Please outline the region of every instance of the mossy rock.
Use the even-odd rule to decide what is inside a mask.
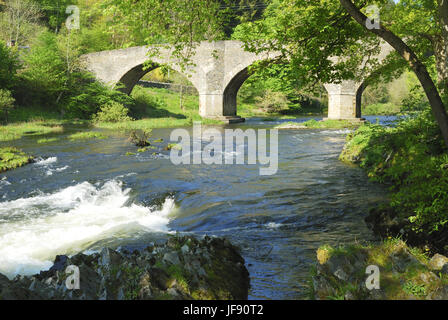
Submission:
[[[446,287],[448,292],[448,276],[441,273],[436,274],[431,268],[427,254],[418,249],[409,247],[400,239],[389,239],[378,245],[358,245],[336,248],[327,245],[317,249],[317,258],[318,262],[311,272],[310,287],[310,297],[316,299],[340,299],[361,300],[365,299],[372,300],[384,299],[391,300],[444,298],[448,299],[448,295],[443,294]],[[375,266],[379,271],[379,289],[373,288],[368,288],[366,282],[369,275],[366,271],[368,266]]]

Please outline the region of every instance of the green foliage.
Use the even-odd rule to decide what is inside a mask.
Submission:
[[[69,135],[69,137],[68,138],[73,141],[78,140],[98,139],[103,139],[107,138],[107,136],[99,132],[85,131],[87,132],[80,132]]]
[[[374,104],[366,106],[362,111],[362,115],[395,115],[401,112],[401,107],[393,104],[391,103],[376,103],[378,104]]]
[[[411,294],[418,297],[422,297],[427,295],[426,288],[424,285],[420,284],[416,284],[412,281],[407,281],[403,286],[403,291],[404,291],[409,294]]]
[[[96,122],[113,122],[130,121],[133,119],[128,116],[129,109],[128,109],[118,102],[114,101],[107,103],[100,108],[100,111],[93,116],[93,120]]]
[[[76,85],[67,100],[66,111],[68,116],[73,117],[78,117],[86,120],[99,111],[100,107],[106,105],[114,103],[118,103],[128,107],[132,107],[134,103],[133,99],[120,91],[114,90],[101,83],[94,81],[88,74],[80,74],[77,81]]]
[[[104,10],[113,18],[110,25],[111,30],[115,33],[125,35],[124,46],[148,44],[169,44],[174,47],[173,56],[180,58],[182,65],[189,64],[188,58],[194,53],[193,49],[200,40],[223,38],[222,25],[221,26],[223,12],[218,1],[190,0],[186,1],[172,0],[144,0],[136,2],[130,2],[126,0],[106,0],[104,4]],[[152,54],[159,54],[155,50]]]
[[[16,148],[12,147],[2,147],[0,150],[0,172],[2,172],[22,166],[28,163],[32,160],[32,157],[26,154],[22,151]]]
[[[14,107],[14,103],[15,99],[12,96],[10,91],[5,89],[0,89],[0,115],[4,117],[7,122],[8,118],[8,112]]]
[[[0,89],[3,88],[10,89],[14,86],[16,79],[16,73],[19,66],[17,55],[14,51],[8,48],[4,42],[0,40]]]
[[[155,94],[151,94],[150,91],[136,85],[132,93],[132,98],[134,99],[135,103],[131,109],[131,113],[134,117],[139,118],[146,116],[152,116],[156,117],[167,110],[168,106],[165,100],[171,100],[173,104],[179,104],[179,99],[174,92],[166,99],[162,98],[161,95]],[[161,93],[167,93],[170,91],[162,89],[163,90],[157,90]]]
[[[20,103],[32,103],[49,106],[55,106],[61,95],[69,90],[67,85],[68,81],[68,76],[64,59],[59,49],[56,35],[49,32],[44,32],[38,38],[28,53],[23,56],[25,67],[20,76],[22,86],[17,90],[21,98]]]
[[[288,108],[288,100],[285,94],[279,92],[275,92],[268,90],[261,96],[256,98],[256,105],[260,108],[265,112],[270,113],[280,113]]]
[[[358,163],[367,170],[368,174],[372,179],[382,182],[386,182],[392,184],[390,204],[391,208],[402,217],[410,221],[412,229],[417,232],[424,232],[429,234],[446,226],[448,219],[448,155],[442,139],[440,131],[430,112],[426,110],[417,116],[413,116],[401,121],[394,128],[387,128],[374,124],[366,124],[348,137],[348,141],[341,156],[341,160]]]

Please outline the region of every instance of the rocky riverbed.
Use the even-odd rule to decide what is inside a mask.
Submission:
[[[63,255],[57,256],[52,267],[48,270],[32,276],[17,276],[11,280],[0,274],[0,299],[53,299],[76,300],[119,300],[202,299],[247,299],[249,287],[249,275],[238,249],[226,239],[206,237],[200,240],[193,237],[182,237],[174,236],[161,245],[151,243],[143,249],[131,252],[125,249],[115,250],[104,248],[101,252],[88,255],[80,253],[70,257]],[[69,289],[76,282],[71,280],[74,275],[66,272],[68,266],[76,266],[79,270],[79,289]]]

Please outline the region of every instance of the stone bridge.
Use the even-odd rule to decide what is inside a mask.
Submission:
[[[119,83],[124,84],[123,92],[130,94],[133,88],[144,75],[162,65],[167,65],[187,77],[199,93],[199,114],[203,117],[217,119],[229,122],[236,122],[244,120],[237,116],[237,92],[250,75],[248,69],[254,62],[262,60],[269,60],[276,57],[276,53],[266,54],[256,54],[245,51],[240,41],[221,41],[213,42],[203,41],[198,46],[192,59],[192,66],[187,66],[184,71],[173,59],[169,49],[160,49],[157,56],[149,58],[148,53],[150,49],[144,46],[93,53],[81,56],[86,69],[94,74],[99,81],[114,86]],[[365,87],[362,83],[358,83],[354,81],[343,81],[338,84],[324,84],[329,96],[328,119],[347,119],[356,120],[361,118],[360,104],[362,93]],[[383,46],[379,57],[380,61],[392,50],[389,46]],[[150,59],[152,65],[143,71],[143,64]]]

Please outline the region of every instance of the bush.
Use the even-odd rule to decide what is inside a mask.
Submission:
[[[365,115],[394,115],[400,113],[401,109],[400,106],[395,105],[391,103],[379,103],[375,104],[372,104],[367,106],[362,110],[362,114]]]
[[[430,110],[426,110],[417,116],[410,117],[401,121],[393,128],[387,128],[376,124],[364,125],[348,137],[348,141],[341,156],[342,160],[359,163],[361,167],[366,169],[370,177],[377,181],[392,184],[389,207],[401,219],[410,222],[408,226],[413,232],[429,234],[447,227],[448,219],[448,154],[439,129],[432,116]]]
[[[287,109],[289,105],[288,97],[283,93],[279,92],[274,92],[268,89],[263,96],[256,98],[256,105],[260,108],[265,112],[270,113],[279,113]]]
[[[134,103],[133,99],[124,93],[112,89],[103,84],[92,79],[90,75],[82,73],[74,75],[76,76],[71,95],[68,99],[66,107],[65,106],[66,114],[70,117],[75,117],[85,119],[91,118],[91,116],[99,112],[102,106],[116,102],[128,108],[132,107]]]
[[[14,104],[15,100],[12,96],[10,91],[5,89],[0,89],[0,114],[4,116],[5,120],[8,121],[8,111],[14,107]]]
[[[115,122],[130,121],[133,119],[128,116],[129,109],[128,109],[121,104],[117,102],[112,101],[102,106],[99,112],[92,117],[95,122]]]

